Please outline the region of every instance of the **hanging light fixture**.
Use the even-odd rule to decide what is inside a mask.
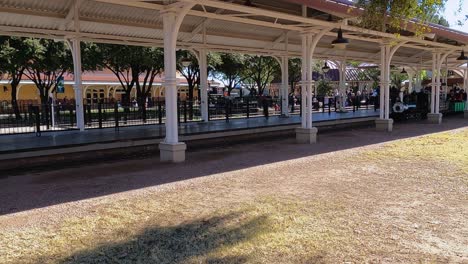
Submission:
[[[346,47],[349,43],[348,39],[344,38],[343,39],[343,34],[341,29],[340,27],[338,31],[337,38],[331,42],[332,46],[337,48],[340,49],[345,49]]]
[[[193,62],[187,57],[185,57],[181,60],[181,64],[185,67],[191,66],[189,65]]]
[[[322,71],[325,73],[327,73],[330,69],[330,68],[327,63],[326,61],[324,67],[322,67]]]
[[[468,60],[468,58],[466,55],[465,57],[464,50],[463,51],[462,49],[461,54],[457,59],[458,60]]]
[[[407,72],[404,67],[401,72],[401,74],[407,74]]]

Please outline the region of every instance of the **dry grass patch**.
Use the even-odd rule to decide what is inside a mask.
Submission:
[[[161,210],[154,203],[147,201],[124,202],[119,205],[110,205],[97,209],[95,214],[81,218],[66,219],[58,226],[51,226],[39,229],[29,229],[0,235],[0,242],[16,241],[8,244],[0,250],[0,263],[201,263],[242,263],[247,262],[265,263],[269,262],[298,263],[314,260],[321,261],[327,259],[329,252],[340,253],[339,249],[346,245],[350,245],[352,232],[340,223],[345,216],[343,208],[339,205],[289,200],[279,200],[271,197],[245,203],[240,207],[212,212],[211,214],[197,217],[185,215],[181,213],[171,213],[168,208]]]
[[[364,153],[368,158],[373,160],[394,159],[395,161],[428,162],[433,162],[433,169],[437,168],[438,163],[450,164],[447,166],[454,166],[460,169],[461,175],[467,176],[468,172],[468,129],[459,129],[452,131],[432,134],[419,137],[400,140],[383,145],[381,148],[369,150]]]
[[[318,155],[226,172],[181,182],[146,188],[48,208],[38,209],[60,215],[64,218],[45,217],[56,222],[35,226],[29,225],[22,227],[12,225],[7,232],[0,232],[0,263],[252,263],[463,263],[468,260],[468,226],[466,220],[468,216],[468,128],[392,142],[387,144]],[[70,210],[70,215],[56,213],[61,206]],[[271,149],[267,149],[259,155],[271,155]],[[255,158],[256,153],[249,153],[248,158]],[[150,170],[147,177],[151,177],[156,173]],[[243,159],[241,154],[232,158]],[[25,211],[18,219],[29,214]],[[282,151],[295,151],[286,147]]]

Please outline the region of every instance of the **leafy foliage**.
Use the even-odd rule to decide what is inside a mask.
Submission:
[[[0,37],[0,69],[1,75],[7,74],[11,88],[11,101],[14,112],[17,119],[21,119],[17,101],[17,88],[32,57],[34,53],[40,50],[38,46],[35,45],[39,44],[31,39],[15,37]]]
[[[86,55],[88,61],[95,61],[89,64],[96,64],[98,68],[106,68],[113,72],[118,79],[126,95],[126,99],[129,100],[131,91],[135,86],[137,92],[138,101],[143,101],[149,96],[154,80],[158,74],[160,74],[164,66],[163,50],[159,48],[135,46],[131,46],[108,44],[97,44],[97,48],[93,50]]]
[[[241,74],[243,73],[244,69],[244,64],[245,60],[244,55],[236,53],[218,53],[219,58],[215,67],[215,71],[214,75],[218,78],[222,80],[229,93],[237,86],[242,82]]]
[[[360,24],[365,27],[385,32],[388,29],[392,29],[398,33],[401,29],[406,29],[409,20],[414,20],[416,23],[416,34],[420,35],[428,30],[426,25],[444,6],[446,0],[388,0],[384,1],[362,0],[356,0],[356,7],[363,8],[363,12],[360,18]]]
[[[31,55],[25,74],[36,86],[39,91],[41,102],[43,104],[47,103],[49,93],[55,90],[58,78],[63,76],[66,72],[70,72],[73,68],[73,62],[71,54],[69,50],[62,41],[57,41],[46,39],[28,39],[27,41],[32,45],[35,51]]]
[[[330,83],[330,80],[328,80],[324,78],[320,79],[316,82],[316,87],[317,95],[320,96],[325,96],[331,93],[333,89],[333,88]]]
[[[265,56],[258,56],[244,55],[244,65],[243,70],[241,73],[243,82],[251,84],[256,88],[259,94],[263,94],[265,89],[267,85],[271,83],[276,76],[281,75],[281,71],[280,66],[277,61],[273,57]]]
[[[290,58],[288,64],[288,75],[289,73],[288,80],[291,88],[291,92],[294,92],[294,88],[298,82],[299,83],[301,80],[301,74],[302,62],[301,58]]]

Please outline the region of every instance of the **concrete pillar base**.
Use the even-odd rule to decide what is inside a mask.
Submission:
[[[393,119],[376,119],[375,122],[376,126],[376,130],[379,131],[383,131],[392,132],[393,128]]]
[[[184,162],[185,158],[186,144],[182,142],[177,143],[173,144],[167,143],[161,143],[159,144],[160,154],[160,160],[163,161],[167,161],[176,163],[179,162]]]
[[[313,128],[296,128],[296,142],[302,144],[312,144],[317,142],[317,133],[318,129],[315,127],[311,127]]]
[[[465,110],[464,113],[464,118],[468,118],[468,110]]]
[[[432,124],[440,124],[442,123],[442,119],[443,115],[440,113],[435,114],[431,113],[430,113],[428,114],[427,115],[427,121]]]

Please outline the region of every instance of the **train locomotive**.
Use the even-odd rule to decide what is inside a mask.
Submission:
[[[429,99],[430,95],[423,90],[418,93],[414,92],[410,94],[403,97],[403,101],[401,101],[399,96],[391,96],[391,100],[392,104],[390,117],[396,121],[413,120],[419,120],[426,119],[429,112]]]

